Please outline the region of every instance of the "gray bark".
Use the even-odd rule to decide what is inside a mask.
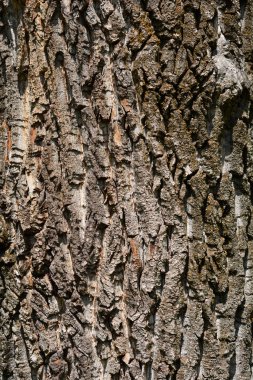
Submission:
[[[222,379],[250,380],[252,375],[253,261],[253,157],[252,100],[253,5],[250,0],[1,0],[0,6],[0,299],[0,380],[74,380],[85,379],[164,380]]]

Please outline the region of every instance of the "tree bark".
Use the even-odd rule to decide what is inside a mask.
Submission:
[[[252,123],[253,1],[243,0],[1,0],[0,6],[0,278],[0,379],[5,380],[100,380],[164,380],[222,379],[252,380],[253,256],[253,136]]]

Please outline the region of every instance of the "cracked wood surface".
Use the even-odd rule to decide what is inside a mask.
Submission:
[[[250,0],[1,0],[0,5],[0,317],[0,380],[135,380],[201,380],[252,380],[253,256],[253,140],[252,117],[253,5]]]

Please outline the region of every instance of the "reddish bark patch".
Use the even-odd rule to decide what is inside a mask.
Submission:
[[[131,248],[133,261],[134,265],[138,268],[142,267],[142,265],[139,255],[138,248],[134,239],[130,239],[130,246]]]
[[[31,144],[34,144],[37,134],[37,132],[35,128],[31,128],[30,133],[30,140]]]

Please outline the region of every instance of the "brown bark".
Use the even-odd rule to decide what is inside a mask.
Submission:
[[[189,380],[198,379],[221,380],[225,379],[250,380],[252,376],[253,256],[252,190],[253,186],[252,79],[253,25],[253,2],[244,0],[1,0],[0,5],[0,233],[0,380],[97,379]]]

